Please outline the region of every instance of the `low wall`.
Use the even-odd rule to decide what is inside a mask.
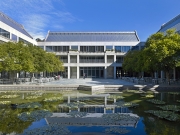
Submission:
[[[60,86],[56,85],[52,86],[40,85],[1,85],[0,87],[0,91],[13,90],[27,91],[38,90],[56,91],[59,90],[63,91],[72,90],[80,90],[78,89],[85,90],[102,91],[114,91],[131,90],[142,90],[147,91],[145,90],[150,90],[155,91],[153,90],[160,91],[179,91],[180,93],[180,87],[179,85],[175,86],[171,85],[169,86],[151,85],[120,85],[122,86],[114,85],[101,85],[93,86],[92,88],[89,86],[79,87],[78,85],[74,86],[68,85],[70,86]],[[102,87],[98,87],[100,86],[104,86],[104,88]]]

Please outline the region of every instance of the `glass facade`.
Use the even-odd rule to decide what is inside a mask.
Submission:
[[[118,52],[128,52],[131,48],[131,46],[115,46],[115,51]]]
[[[113,63],[114,61],[114,56],[110,55],[111,56],[107,56],[107,63]]]
[[[64,63],[68,63],[68,56],[58,56],[60,55],[57,56],[60,60],[61,61]]]
[[[71,46],[71,50],[78,51],[78,46]]]
[[[44,50],[44,46],[37,46],[39,47]]]
[[[104,56],[80,56],[80,63],[104,63]]]
[[[77,56],[72,56],[71,54],[70,59],[70,63],[77,63]]]
[[[60,75],[61,78],[67,78],[68,70],[68,68],[66,67],[64,67],[64,71],[54,72],[47,72],[45,73],[47,77],[53,77],[59,75]]]
[[[25,43],[26,44],[31,44],[31,43],[19,37],[19,41],[21,41]]]
[[[17,40],[18,37],[16,35],[12,34],[12,38],[10,38],[14,41],[18,41]]]
[[[49,52],[68,52],[69,50],[69,46],[46,46],[46,51]]]
[[[106,50],[112,50],[113,48],[113,46],[106,46]]]
[[[1,28],[0,29],[0,35],[10,39],[10,32],[7,31]]]
[[[116,56],[116,63],[123,63],[124,57],[120,56]]]
[[[104,78],[104,67],[80,67],[80,78],[83,78],[84,74],[86,74],[84,75],[88,78]]]
[[[104,46],[80,46],[80,51],[83,52],[104,52]]]

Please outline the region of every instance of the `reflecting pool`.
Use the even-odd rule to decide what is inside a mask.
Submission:
[[[93,93],[86,91],[75,91],[77,90],[69,91],[47,91],[43,90],[37,91],[20,91],[16,91],[0,92],[0,135],[12,134],[25,135],[39,135],[43,134],[50,135],[97,135],[117,135],[121,134],[130,135],[180,135],[180,130],[179,126],[180,124],[180,93],[176,92],[152,93],[154,92],[148,91],[144,92],[135,90],[125,90],[120,92],[114,91],[99,93]]]

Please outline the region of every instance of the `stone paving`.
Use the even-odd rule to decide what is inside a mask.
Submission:
[[[84,79],[62,79],[50,82],[44,83],[44,85],[66,85],[64,86],[69,85],[86,85],[90,86],[99,85],[135,85],[135,83],[129,82],[119,79],[93,79],[88,78]]]

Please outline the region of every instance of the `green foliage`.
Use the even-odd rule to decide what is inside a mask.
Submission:
[[[128,52],[124,59],[123,66],[123,67],[126,71],[137,72],[145,71],[150,73],[154,72],[158,70],[162,70],[166,72],[167,76],[168,79],[169,77],[169,71],[178,66],[180,66],[180,35],[173,30],[174,29],[168,29],[165,34],[159,32],[154,34],[149,37],[145,45],[145,47],[143,50],[137,51],[132,51]]]
[[[169,72],[179,65],[180,59],[180,35],[177,33],[174,32],[176,31],[172,29],[168,29],[165,34],[159,32],[150,36],[147,41],[144,50],[144,57],[146,58],[144,62],[145,64],[145,71],[150,70],[162,70],[166,72],[167,79],[169,80]]]
[[[51,53],[48,53],[39,47],[31,45],[26,45],[21,42],[16,43],[12,42],[7,42],[9,43],[1,43],[0,46],[0,71],[6,71],[11,73],[15,73],[20,71],[31,72],[41,72],[46,71],[51,72],[58,71],[62,71],[64,70],[63,65],[63,63],[57,58],[55,54]]]
[[[0,59],[2,60],[0,64],[0,70],[8,71],[12,72],[13,71],[25,71],[30,72],[34,69],[32,60],[34,59],[31,54],[28,50],[28,47],[26,46],[21,42],[17,43],[10,42],[6,43],[0,44]]]
[[[27,127],[31,125],[31,121],[27,121],[23,122],[17,117],[17,113],[19,113],[18,110],[13,110],[9,108],[5,108],[7,109],[1,109],[0,112],[0,130],[2,133],[11,134],[13,132],[18,133],[22,133],[24,129],[29,128]]]
[[[126,55],[124,59],[123,65],[122,66],[125,71],[137,72],[135,71],[139,70],[136,68],[139,67],[137,61],[138,60],[140,51],[129,51]]]

